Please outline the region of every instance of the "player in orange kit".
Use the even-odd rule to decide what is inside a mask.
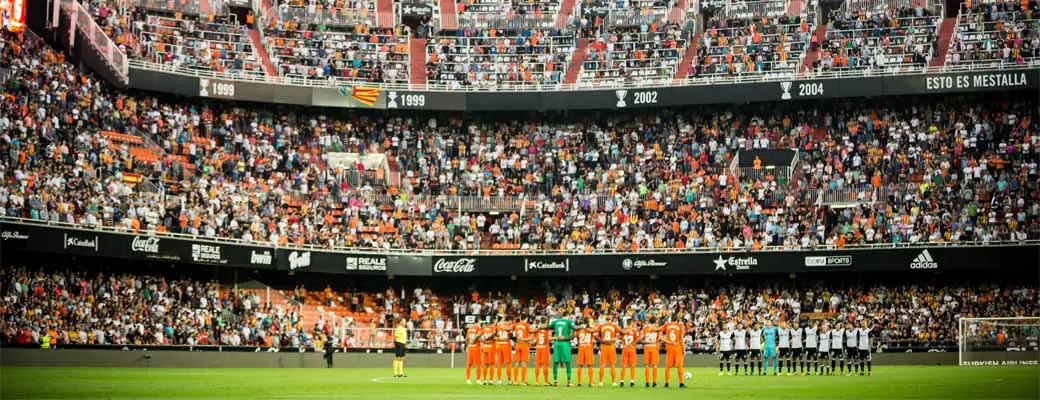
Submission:
[[[531,327],[527,320],[526,316],[516,318],[512,327],[513,336],[515,343],[515,353],[513,357],[512,374],[515,383],[520,384],[527,385],[527,371],[530,358],[530,345],[533,341],[531,334]]]
[[[604,316],[604,322],[597,326],[595,330],[596,338],[600,345],[600,358],[599,381],[600,386],[604,386],[603,377],[604,379],[604,370],[606,365],[610,366],[612,385],[616,385],[616,371],[617,359],[616,342],[620,335],[620,328],[612,321],[612,317],[609,314]]]
[[[475,322],[468,327],[466,333],[467,356],[466,377],[466,383],[471,385],[471,369],[475,367],[477,384],[481,384],[483,380],[481,354],[481,342],[482,328],[479,322]]]
[[[552,330],[546,329],[547,323],[545,317],[539,317],[536,322],[538,327],[540,327],[534,336],[535,350],[535,384],[539,386],[540,378],[542,378],[542,384],[549,385],[548,377],[550,362],[550,345],[552,341]],[[539,373],[541,370],[541,376]]]
[[[649,323],[643,328],[641,341],[644,345],[644,375],[646,387],[651,387],[651,368],[653,377],[652,384],[653,387],[657,387],[659,359],[659,345],[661,332],[658,326],[656,317],[649,317]]]
[[[674,367],[677,368],[678,379],[680,388],[685,388],[683,366],[684,351],[683,348],[683,337],[685,333],[685,329],[682,324],[676,321],[674,317],[669,319],[669,323],[665,324],[662,328],[664,336],[663,340],[666,346],[665,387],[669,387],[670,373],[670,369]]]
[[[630,387],[634,387],[635,383],[635,369],[637,361],[637,344],[640,338],[638,327],[633,321],[621,331],[621,337],[622,346],[621,359],[621,378],[620,385],[624,387],[624,382],[626,367],[630,371],[629,377]]]
[[[512,328],[512,324],[508,322],[504,316],[500,316],[499,321],[496,327],[495,342],[495,363],[497,371],[496,378],[499,385],[503,384],[502,375],[504,365],[506,372],[507,383],[512,384],[514,383],[511,371],[512,355],[512,348],[510,340]]]
[[[591,320],[586,320],[585,324],[578,333],[577,382],[577,386],[581,387],[582,375],[583,366],[588,368],[588,376],[589,386],[592,387],[594,356],[595,329],[591,325]]]
[[[496,331],[496,327],[494,323],[490,323],[482,327],[481,334],[481,347],[482,351],[481,357],[483,364],[483,370],[484,384],[489,385],[493,384],[493,369],[496,355],[494,338]]]

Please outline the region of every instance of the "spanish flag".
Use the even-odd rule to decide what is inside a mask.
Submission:
[[[123,181],[126,183],[135,184],[140,182],[144,179],[141,174],[125,172],[122,175]]]

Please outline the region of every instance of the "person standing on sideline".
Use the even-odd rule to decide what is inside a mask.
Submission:
[[[400,318],[393,333],[394,339],[395,357],[393,362],[394,378],[403,378],[407,376],[404,373],[404,360],[406,352],[407,340],[407,331],[404,318]]]
[[[333,357],[335,350],[334,344],[335,338],[327,336],[323,346],[324,357],[326,360],[327,368],[333,368]]]

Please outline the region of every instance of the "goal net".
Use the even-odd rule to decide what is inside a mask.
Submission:
[[[1040,317],[995,317],[991,318],[960,318],[958,323],[959,366],[1013,365],[1040,365]]]

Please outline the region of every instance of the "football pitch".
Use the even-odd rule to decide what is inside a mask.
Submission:
[[[619,399],[630,400],[653,399],[790,399],[1040,399],[1040,367],[875,366],[873,376],[790,376],[767,377],[717,376],[717,369],[705,368],[691,369],[694,378],[687,382],[688,388],[652,388],[642,388],[642,370],[638,371],[636,388],[598,387],[529,387],[465,385],[463,369],[408,369],[408,378],[390,378],[391,369],[221,369],[61,368],[7,367],[0,369],[0,398],[5,399],[320,399],[339,398],[393,400],[416,399]]]

